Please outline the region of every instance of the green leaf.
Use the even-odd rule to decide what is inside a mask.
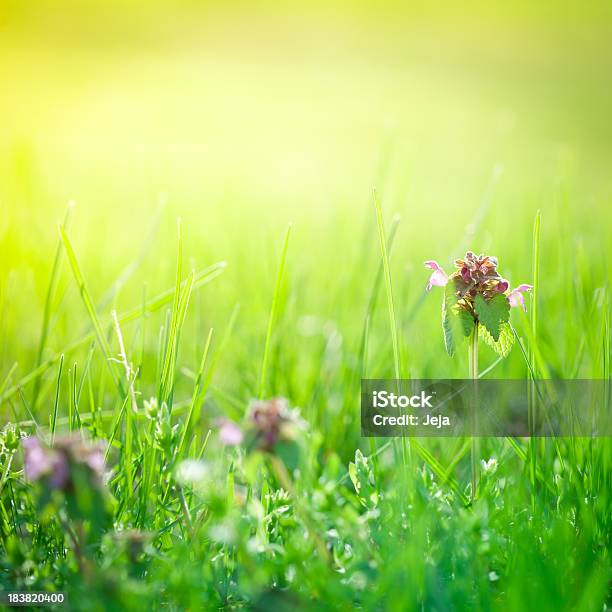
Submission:
[[[463,309],[457,307],[456,310],[457,316],[461,325],[461,329],[465,337],[469,337],[474,327],[474,318],[470,313]]]
[[[495,342],[499,340],[502,324],[508,321],[510,306],[506,296],[500,293],[487,301],[478,293],[475,298],[475,309],[480,322],[492,336]]]
[[[277,442],[273,450],[278,455],[290,472],[294,470],[299,466],[300,450],[299,443],[294,440],[284,440]]]
[[[507,322],[503,322],[500,327],[499,340],[496,342],[490,333],[483,325],[479,326],[479,337],[501,357],[506,357],[509,353],[513,345],[515,339],[510,324]]]
[[[379,494],[376,485],[370,459],[362,454],[359,448],[355,454],[355,462],[350,462],[348,472],[356,492],[362,505],[369,509],[373,509],[377,506],[379,499]]]
[[[455,284],[452,280],[446,287],[442,307],[442,321],[444,336],[445,347],[449,356],[453,356],[456,348],[457,340],[470,335],[474,327],[474,319],[472,315],[458,305],[458,301]]]
[[[446,301],[443,301],[442,306],[442,322],[444,337],[444,341],[446,350],[449,356],[453,356],[455,352],[455,346],[453,334],[451,317],[452,315],[450,311],[446,306]]]

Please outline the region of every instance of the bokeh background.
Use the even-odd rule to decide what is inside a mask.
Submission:
[[[354,365],[380,255],[372,195],[376,188],[389,229],[395,214],[401,215],[391,257],[406,376],[465,376],[466,361],[445,356],[439,324],[440,294],[425,297],[423,259],[435,258],[447,266],[468,247],[498,255],[502,272],[514,284],[531,281],[533,221],[536,209],[542,210],[540,345],[550,376],[597,376],[603,366],[597,333],[586,347],[580,326],[602,326],[598,289],[609,283],[612,138],[612,9],[604,3],[335,3],[103,2],[1,0],[0,11],[0,380],[16,362],[11,384],[35,367],[44,301],[58,239],[57,225],[71,200],[75,201],[69,232],[102,321],[109,322],[111,307],[123,312],[173,285],[176,265],[176,217],[182,217],[185,269],[227,261],[227,272],[194,295],[182,343],[180,368],[195,370],[209,326],[222,333],[237,302],[242,310],[219,366],[218,389],[243,402],[255,393],[276,269],[285,228],[293,222],[280,315],[275,328],[271,391],[286,394],[307,409],[318,400],[317,413],[338,414],[346,400],[343,370]],[[51,358],[92,328],[67,265],[63,259],[43,358]],[[154,379],[158,331],[165,313],[124,329],[144,394]],[[393,374],[385,304],[371,321],[368,375]],[[500,376],[526,376],[525,363],[517,349],[495,372]],[[44,393],[51,393],[56,366],[46,371]],[[67,354],[67,362],[83,360],[88,347]],[[483,348],[482,368],[495,357]]]

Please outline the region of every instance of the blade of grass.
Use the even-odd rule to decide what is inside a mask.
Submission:
[[[531,330],[532,340],[531,344],[534,348],[530,349],[530,359],[532,378],[532,383],[530,387],[529,404],[529,413],[530,435],[529,445],[530,451],[530,467],[531,501],[532,511],[535,515],[536,506],[537,482],[536,476],[537,466],[537,440],[535,436],[535,425],[537,417],[537,395],[534,389],[536,368],[535,347],[537,340],[538,293],[539,289],[539,254],[541,211],[538,210],[535,217],[533,231],[533,251],[532,294],[530,316]]]
[[[51,307],[59,274],[61,258],[63,251],[62,239],[60,238],[57,245],[50,276],[44,303],[40,337],[35,364],[35,367],[39,367],[42,362],[43,354],[45,349],[50,327],[51,311]],[[67,229],[69,225],[71,214],[74,207],[74,202],[70,202],[66,210],[62,226]],[[36,379],[32,394],[32,407],[35,409],[40,389],[40,379]]]
[[[391,275],[387,247],[382,211],[375,191],[374,198],[378,229],[381,252],[384,277],[386,290],[389,321],[392,343],[394,363],[394,373],[397,380],[401,379],[401,369],[398,333],[393,296]]]
[[[211,364],[207,372],[205,380],[202,389],[202,394],[206,392],[212,382],[212,378],[220,358],[226,347],[233,332],[240,309],[240,304],[236,303],[232,311],[228,324],[218,348],[214,353],[211,360]]]
[[[186,312],[194,282],[194,271],[190,273],[183,291],[181,291],[182,265],[182,223],[179,217],[177,221],[177,263],[175,291],[167,343],[165,349],[164,359],[158,395],[159,403],[166,402],[170,411],[172,407],[172,398],[174,386],[174,373],[181,328],[184,322]]]
[[[436,476],[440,479],[441,483],[446,484],[456,495],[464,506],[468,506],[470,502],[466,496],[464,495],[455,479],[450,476],[439,461],[424,447],[419,444],[416,439],[411,439],[412,446],[419,455],[424,459]]]
[[[370,323],[374,315],[377,299],[382,281],[384,277],[384,264],[382,260],[379,264],[370,295],[363,325],[359,351],[359,374],[361,380],[367,378],[367,366]],[[390,253],[399,226],[400,216],[395,214],[387,239],[387,252]],[[377,467],[377,454],[376,456],[377,445],[376,438],[370,437],[368,440],[370,448],[370,456],[373,457],[373,464],[375,470]]]
[[[133,440],[133,415],[138,412],[138,407],[134,387],[131,367],[128,361],[122,334],[116,311],[114,309],[111,314],[114,322],[116,334],[119,346],[119,359],[123,365],[126,377],[128,391],[126,395],[130,399],[131,405],[130,409],[125,410],[126,419],[125,426],[125,434],[123,462],[126,475],[127,491],[128,500],[134,491],[133,483],[132,464]]]
[[[393,296],[392,283],[384,222],[381,207],[377,197],[376,191],[374,191],[374,200],[377,222],[379,239],[385,283],[389,321],[392,342],[394,369],[395,379],[396,377],[399,393],[399,382],[402,370],[400,360],[400,356],[397,324]],[[409,460],[409,448],[405,437],[401,437],[401,449],[402,461],[404,468],[404,474],[406,474]]]
[[[83,302],[92,323],[99,346],[105,358],[108,370],[112,379],[123,396],[124,391],[123,386],[117,375],[112,365],[112,355],[111,350],[88,289],[75,253],[64,227],[60,226],[59,231],[69,262]]]
[[[3,398],[4,390],[5,390],[11,378],[11,377],[17,368],[19,363],[15,362],[11,367],[5,378],[0,386],[0,402]]]
[[[176,453],[178,457],[181,457],[182,451],[187,437],[190,431],[193,415],[197,401],[201,391],[203,374],[211,343],[213,332],[213,328],[210,328],[205,344],[198,372],[196,378],[194,386],[190,408],[184,423],[183,429]]]
[[[281,252],[275,283],[271,306],[269,315],[264,347],[262,363],[258,391],[257,395],[259,399],[263,399],[266,392],[266,381],[271,341],[273,329],[277,311],[280,292],[285,267],[286,257],[292,225],[289,224],[286,231]]]
[[[170,411],[172,408],[174,389],[174,376],[181,332],[184,322],[193,286],[193,271],[188,278],[188,281],[179,299],[177,310],[177,317],[171,324],[168,345],[166,355],[167,358],[162,375],[162,385],[163,392],[162,396],[166,402]]]
[[[179,458],[187,438],[193,425],[192,421],[195,408],[202,403],[210,385],[218,362],[230,338],[234,328],[240,308],[240,304],[236,304],[230,316],[230,320],[222,338],[218,348],[214,353],[205,376],[204,375],[204,367],[210,347],[213,329],[211,328],[207,339],[199,370],[195,378],[194,393],[189,404],[189,409],[181,439],[176,454]],[[239,406],[243,408],[243,403],[239,401]]]
[[[5,400],[17,393],[18,389],[35,380],[47,371],[51,366],[57,362],[62,354],[67,354],[96,339],[96,333],[92,332],[85,335],[66,346],[63,351],[46,360],[39,366],[24,376],[2,395],[0,393],[0,399]],[[171,301],[176,289],[171,288],[147,301],[146,304],[126,312],[118,317],[120,324],[125,324],[136,320],[143,316],[157,311]],[[204,269],[197,273],[194,280],[193,289],[199,288],[218,277],[226,269],[226,262],[219,262],[209,267]],[[182,281],[184,286],[186,281]]]
[[[114,325],[119,347],[119,360],[123,366],[128,387],[128,391],[130,398],[132,411],[137,414],[138,408],[135,390],[133,384],[132,368],[128,361],[122,333],[116,310],[113,310],[111,315]]]
[[[165,390],[165,385],[171,358],[173,341],[177,323],[179,302],[181,298],[182,259],[182,223],[180,218],[177,218],[177,264],[176,271],[175,292],[173,298],[173,304],[167,344],[165,350],[165,354],[164,365],[162,371],[162,386],[160,393],[159,402],[163,401],[163,393]]]
[[[77,390],[78,382],[77,383],[78,378],[77,373],[78,365],[75,361],[71,373],[69,369],[69,380],[72,379],[70,383],[70,403],[72,407],[72,411],[74,418],[74,425],[80,432],[81,426],[81,418],[78,403],[78,394]]]

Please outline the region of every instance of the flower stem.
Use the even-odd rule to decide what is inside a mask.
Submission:
[[[537,327],[538,315],[537,308],[538,304],[539,272],[539,249],[541,214],[539,209],[535,216],[533,232],[533,284],[531,304],[531,333],[533,341],[533,347],[530,351],[530,365],[531,381],[529,391],[529,401],[528,405],[529,413],[529,446],[531,493],[531,502],[532,512],[535,516],[536,506],[537,482],[536,474],[537,472],[537,439],[535,436],[535,430],[537,406],[537,395],[535,387],[535,375],[537,366],[535,355],[535,349],[537,345]]]
[[[477,396],[477,385],[474,383],[471,405],[472,430],[471,445],[471,480],[472,502],[476,499],[478,479],[478,460],[479,450],[478,439],[476,436]],[[468,351],[469,376],[473,381],[477,381],[479,376],[478,363],[478,328],[479,324],[477,320],[469,338]]]

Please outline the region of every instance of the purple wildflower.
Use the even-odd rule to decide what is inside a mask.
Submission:
[[[528,292],[534,287],[528,284],[522,284],[517,287],[508,293],[508,299],[512,307],[520,306],[526,312],[523,293]]]
[[[297,409],[290,409],[288,402],[285,398],[272,398],[274,399],[256,401],[251,404],[248,417],[256,436],[256,441],[259,448],[270,452],[278,441],[286,441],[295,439],[299,430],[304,429],[306,424],[301,418]]]
[[[445,286],[448,282],[448,277],[446,274],[436,261],[432,260],[425,261],[425,266],[430,268],[434,270],[429,279],[426,289],[427,291],[431,290],[432,286]]]
[[[244,434],[241,428],[234,422],[228,419],[220,419],[217,423],[219,427],[219,436],[220,440],[224,445],[233,446],[239,445],[243,440]]]
[[[52,455],[44,449],[37,437],[28,437],[22,441],[25,453],[24,467],[26,476],[29,480],[34,481],[38,480],[41,476],[52,472]]]
[[[305,428],[306,424],[301,418],[297,409],[290,409],[287,400],[283,398],[275,398],[267,400],[256,400],[251,403],[247,414],[247,418],[242,428],[231,420],[223,418],[218,420],[219,432],[221,442],[227,446],[238,445],[244,442],[248,449],[256,448],[268,452],[272,452],[277,442],[294,440],[297,436],[298,431]]]
[[[249,418],[257,433],[259,445],[263,448],[269,450],[275,445],[279,438],[283,417],[288,408],[286,400],[279,398],[269,400],[253,402],[250,409]]]
[[[426,288],[429,292],[432,286],[445,286],[450,282],[454,283],[455,293],[460,307],[474,315],[474,298],[479,294],[488,300],[500,293],[506,294],[511,307],[520,306],[525,310],[523,293],[529,291],[533,286],[521,283],[516,289],[509,291],[509,282],[501,276],[497,270],[498,262],[496,257],[483,254],[477,256],[469,250],[464,258],[455,260],[456,271],[448,276],[435,260],[427,260],[424,265],[433,270]]]
[[[95,484],[101,484],[104,479],[104,455],[101,446],[87,443],[79,436],[58,437],[53,447],[44,446],[37,437],[30,437],[23,440],[23,445],[25,453],[24,464],[25,476],[32,482],[45,479],[51,489],[69,490],[72,486],[72,470],[77,466],[85,467]]]

